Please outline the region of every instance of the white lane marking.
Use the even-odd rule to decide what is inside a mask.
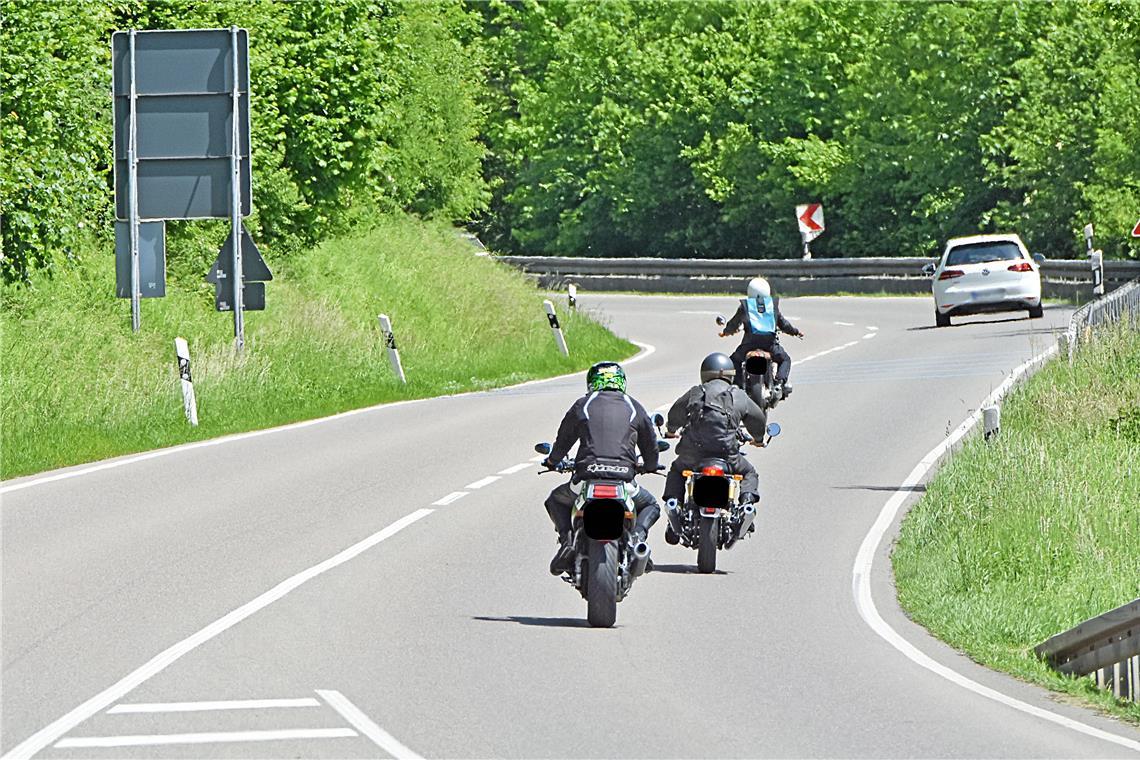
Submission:
[[[433,506],[446,506],[466,496],[470,492],[464,491],[456,491],[449,494],[434,502],[433,501]]]
[[[317,690],[317,694],[363,735],[372,740],[377,746],[398,760],[420,760],[420,756],[397,740],[385,731],[339,692],[334,690]]]
[[[846,322],[842,321],[834,321],[833,324],[841,326],[855,326],[855,323]]]
[[[1087,725],[1078,721],[1029,704],[972,680],[931,658],[905,639],[882,618],[874,602],[870,582],[873,565],[878,549],[901,507],[912,494],[911,489],[918,484],[951,447],[976,425],[981,416],[980,409],[990,405],[1003,397],[1018,379],[1036,365],[1058,351],[1055,345],[1016,368],[964,422],[920,461],[886,503],[860,546],[853,568],[853,591],[859,614],[875,633],[916,664],[974,693],[1020,711],[1109,742],[1140,751],[1140,742]]]
[[[514,465],[498,472],[498,475],[512,475],[528,468],[532,467],[532,463],[529,461]]]
[[[685,310],[677,312],[680,314],[690,315],[715,316],[721,316],[724,312],[712,311],[690,310]]]
[[[829,354],[835,352],[845,349],[858,344],[860,341],[850,341],[850,342],[837,346],[831,348],[798,360],[796,362],[797,364],[801,364]]]
[[[155,703],[141,703],[119,704],[106,711],[110,714],[133,713],[159,713],[254,709],[305,707],[319,707],[320,703],[315,698],[303,698],[230,700],[214,701]]]
[[[55,744],[55,748],[101,748],[182,744],[197,744],[231,742],[245,742],[325,738],[349,738],[358,736],[357,732],[348,728],[312,728],[306,729],[259,730],[225,732],[87,737],[63,739]]]
[[[540,455],[530,458],[530,462],[541,462],[546,459],[546,455]]]
[[[867,330],[876,331],[879,329],[877,326],[871,325],[867,325],[866,328]]]
[[[69,479],[183,452],[307,427],[347,417],[445,398],[457,398],[489,392],[486,389],[419,399],[412,399],[389,402],[280,426],[233,434],[207,440],[178,445],[133,455],[129,455],[89,466],[0,486],[0,494],[8,493],[43,484]],[[642,350],[637,355],[623,362],[624,367],[648,357],[657,351],[654,345],[628,339]],[[552,377],[528,381],[494,390],[513,389],[550,382],[581,374],[581,371]]]
[[[294,575],[188,637],[168,648],[120,680],[12,748],[1,760],[25,760],[59,739],[76,726],[100,711],[105,709],[188,653],[219,635],[314,578],[345,563],[435,511],[422,507],[324,561]]]
[[[484,487],[500,479],[498,475],[490,475],[465,486],[466,489],[476,490]]]
[[[874,338],[877,334],[878,333],[873,331],[867,333],[863,335],[863,340]]]

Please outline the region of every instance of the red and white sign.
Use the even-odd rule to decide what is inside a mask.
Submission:
[[[801,235],[807,243],[815,239],[825,230],[822,205],[818,203],[800,205],[796,206],[796,215]]]
[[[1138,220],[1136,224],[1131,233],[1132,237],[1140,237],[1140,220]]]

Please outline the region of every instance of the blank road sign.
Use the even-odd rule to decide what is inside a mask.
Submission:
[[[140,296],[145,297],[165,297],[165,225],[162,221],[141,223],[139,229]],[[131,298],[131,278],[130,225],[126,222],[115,222],[116,283],[116,298]]]

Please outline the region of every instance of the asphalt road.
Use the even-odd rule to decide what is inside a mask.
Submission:
[[[661,520],[650,538],[657,570],[636,582],[611,631],[586,628],[584,601],[546,569],[556,542],[541,501],[558,476],[535,477],[532,444],[552,437],[563,412],[582,391],[582,375],[504,390],[388,406],[313,424],[191,448],[48,482],[25,479],[3,483],[1,749],[12,756],[33,750],[41,757],[367,757],[384,756],[633,757],[838,756],[861,757],[1135,757],[1135,751],[980,697],[913,663],[871,630],[856,611],[851,574],[856,552],[885,502],[918,461],[956,427],[1011,370],[1050,345],[1069,312],[1055,307],[1033,322],[1018,314],[965,319],[936,331],[928,298],[804,298],[785,300],[783,309],[809,336],[786,344],[795,359],[793,396],[772,415],[785,430],[769,449],[750,454],[761,473],[763,502],[754,536],[720,557],[717,575],[695,574],[695,552],[663,544]],[[733,310],[731,299],[584,295],[582,305],[596,310],[619,332],[656,348],[628,367],[631,393],[651,409],[666,405],[694,383],[702,356],[733,345],[716,337],[713,313]],[[894,602],[887,561],[878,560],[872,580],[875,602],[888,624],[938,662],[1014,698],[1137,742],[1140,732],[973,664],[910,624]],[[663,479],[642,480],[659,495]]]

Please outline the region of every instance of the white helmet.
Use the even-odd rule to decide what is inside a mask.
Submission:
[[[749,298],[771,297],[771,289],[767,280],[762,277],[755,277],[748,284],[747,292]]]

